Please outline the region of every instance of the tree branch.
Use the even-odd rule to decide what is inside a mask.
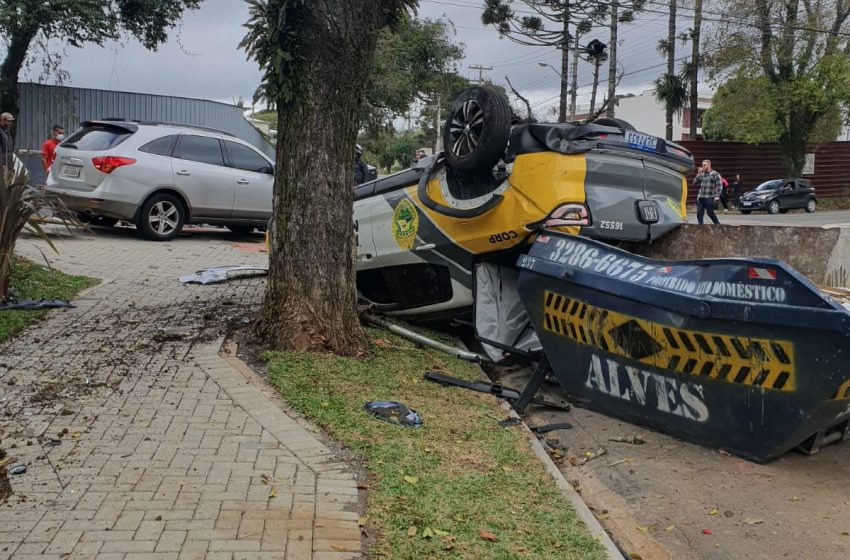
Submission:
[[[521,95],[514,87],[506,74],[505,79],[514,95],[519,99],[526,105],[527,113],[527,119],[529,123],[534,122],[533,114],[529,100]]]

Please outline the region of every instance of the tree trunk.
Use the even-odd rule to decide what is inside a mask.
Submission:
[[[692,141],[697,139],[698,117],[698,82],[700,62],[700,41],[703,0],[695,0],[694,9],[694,26],[692,36],[692,71],[690,89],[690,130],[689,134]]]
[[[590,107],[587,115],[591,115],[594,113],[599,82],[599,75],[601,63],[598,57],[594,62],[594,76],[593,80],[591,96],[590,101]]]
[[[781,154],[787,177],[792,178],[799,178],[805,165],[805,156],[811,128],[807,123],[812,119],[810,113],[804,109],[792,109],[789,113],[787,123],[780,135],[779,142]]]
[[[356,305],[353,208],[353,153],[366,84],[362,74],[374,51],[376,33],[386,19],[387,1],[311,0],[296,8],[299,17],[292,47],[291,98],[280,96],[277,101],[279,113],[277,159],[273,206],[274,220],[270,234],[270,267],[266,297],[257,331],[278,349],[302,351],[330,351],[344,355],[357,355],[368,350],[367,340],[359,322]]]
[[[569,32],[570,10],[568,3],[563,9],[562,15],[563,19],[563,35],[562,42],[560,46],[562,54],[561,67],[561,71],[560,75],[561,79],[559,113],[559,122],[563,123],[567,121],[567,111],[568,89],[567,77],[569,72],[569,55],[570,37]]]
[[[675,56],[676,34],[677,0],[669,0],[670,4],[669,9],[668,32],[667,70],[668,78],[669,79],[675,76]],[[671,100],[669,98],[666,103],[666,140],[673,140],[674,128],[674,112]]]
[[[572,68],[570,94],[570,113],[569,120],[574,121],[576,116],[577,94],[578,69],[579,55],[579,45],[580,35],[577,27],[576,29],[572,53]]]
[[[0,67],[0,112],[9,112],[17,117],[19,110],[19,93],[18,76],[25,60],[31,43],[38,31],[37,29],[23,31],[18,35],[11,37],[5,59]]]
[[[609,100],[606,115],[611,118],[615,117],[616,107],[617,103],[615,98],[616,92],[617,81],[616,77],[618,60],[617,59],[618,23],[619,16],[618,9],[618,0],[612,0],[610,8],[611,12],[610,29],[610,39],[608,49],[609,53],[608,78],[608,90],[607,99]]]

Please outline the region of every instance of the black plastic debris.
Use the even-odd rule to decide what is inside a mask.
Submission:
[[[54,308],[74,308],[75,306],[68,301],[56,299],[50,300],[13,300],[0,301],[0,310],[10,310],[14,309],[21,310],[36,310]]]
[[[365,404],[365,408],[367,413],[387,422],[408,427],[419,427],[422,423],[421,418],[417,412],[403,404],[393,401],[370,401]]]
[[[520,418],[514,417],[509,417],[499,422],[500,426],[505,428],[514,426],[518,425],[522,422]]]
[[[22,464],[12,466],[8,469],[8,473],[12,475],[19,475],[24,474],[28,471],[26,465]]]
[[[567,422],[561,422],[545,425],[539,426],[535,426],[530,428],[533,433],[538,434],[545,434],[554,431],[559,430],[563,430],[572,429],[573,425]]]
[[[62,440],[60,439],[55,438],[51,438],[47,443],[48,446],[53,446],[51,447],[59,446],[62,444]]]

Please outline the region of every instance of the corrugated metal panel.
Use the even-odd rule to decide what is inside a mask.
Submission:
[[[752,189],[763,181],[786,178],[778,144],[763,144],[757,145],[727,142],[687,141],[680,143],[693,153],[697,167],[704,158],[711,160],[713,168],[730,181],[736,174],[740,174],[747,190]],[[809,153],[815,153],[815,174],[803,176],[811,181],[819,197],[825,198],[850,196],[850,142],[834,142],[810,147]],[[689,200],[694,203],[696,194],[695,189],[689,189]]]
[[[54,124],[62,125],[69,133],[77,129],[81,121],[111,117],[176,123],[214,128],[228,132],[250,143],[271,157],[275,157],[274,149],[256,129],[245,119],[241,108],[214,101],[138,93],[20,83],[20,113],[17,117],[16,143],[19,149],[39,150]]]

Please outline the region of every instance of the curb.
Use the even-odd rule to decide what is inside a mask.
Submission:
[[[523,420],[520,425],[525,433],[534,454],[543,465],[546,471],[550,475],[561,492],[569,501],[579,517],[587,527],[593,538],[599,542],[605,549],[609,560],[626,560],[614,542],[590,510],[581,497],[568,482],[546,452],[541,443],[524,422]],[[501,406],[513,418],[522,419],[504,400]]]

